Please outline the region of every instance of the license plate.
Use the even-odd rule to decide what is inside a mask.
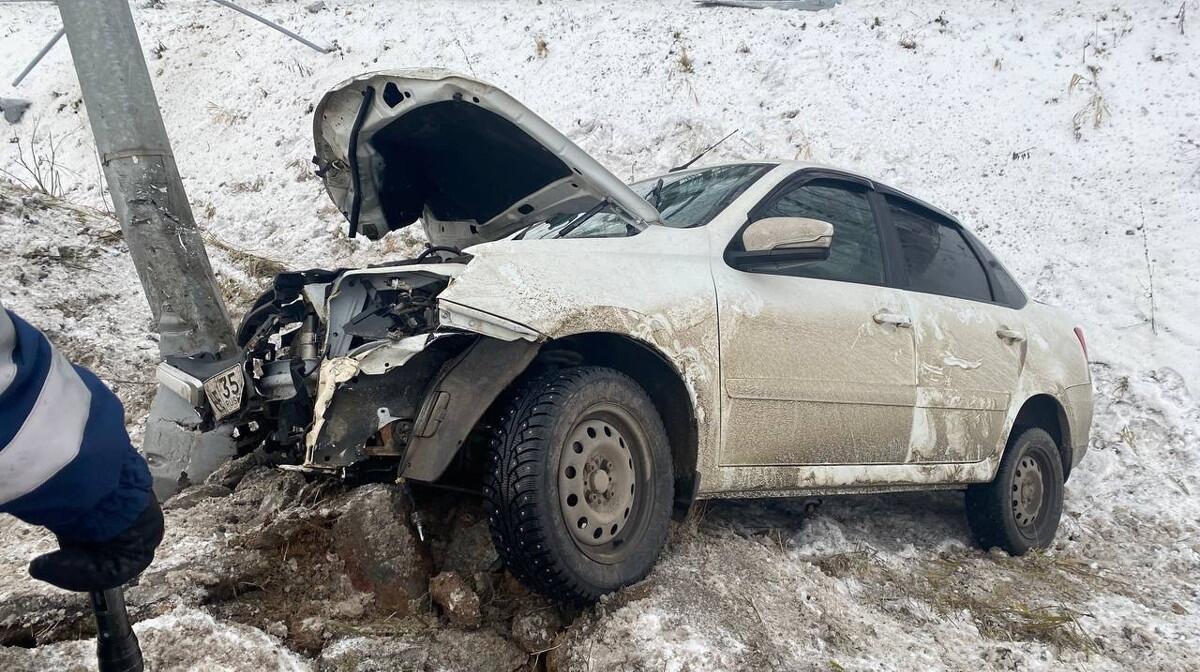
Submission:
[[[204,390],[215,415],[216,419],[220,420],[238,411],[242,406],[244,386],[244,377],[240,365],[236,365],[206,380],[203,385]]]

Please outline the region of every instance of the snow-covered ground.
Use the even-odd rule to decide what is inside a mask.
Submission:
[[[582,616],[569,628],[555,662],[572,670],[610,663],[632,669],[1197,669],[1200,664],[1200,411],[1192,395],[1200,381],[1200,272],[1194,262],[1200,239],[1200,4],[1197,0],[946,4],[852,0],[822,12],[698,8],[689,2],[326,2],[309,12],[310,0],[245,3],[318,41],[337,41],[338,52],[321,56],[209,1],[167,0],[163,9],[134,7],[147,57],[197,219],[215,241],[298,268],[375,262],[409,246],[396,234],[379,245],[345,238],[343,222],[311,174],[311,108],[328,86],[363,70],[428,65],[448,67],[490,80],[519,98],[624,178],[663,172],[734,128],[739,132],[704,160],[805,157],[863,171],[959,214],[1002,259],[1035,297],[1070,309],[1087,332],[1096,385],[1096,418],[1089,455],[1071,478],[1059,538],[1049,553],[1021,559],[985,554],[971,547],[958,494],[830,499],[811,517],[793,503],[718,503],[680,530],[652,579]],[[48,211],[5,189],[0,204],[0,298],[96,367],[128,403],[135,428],[144,412],[155,349],[132,267],[102,220],[85,210]],[[96,159],[66,45],[62,43],[18,89],[0,89],[34,101],[21,125],[1,127],[0,168],[28,181],[17,157],[29,156],[35,124],[43,153],[52,135],[65,199],[104,208]],[[52,4],[0,4],[0,66],[14,75],[58,26]],[[2,600],[21,590],[20,563],[47,544],[43,537],[4,522]],[[249,295],[248,265],[221,251],[213,253],[231,296]],[[264,635],[263,659],[245,666],[270,669],[294,663]],[[178,614],[198,632],[204,614]],[[60,643],[64,655],[87,647]]]

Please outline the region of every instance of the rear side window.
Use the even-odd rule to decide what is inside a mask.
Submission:
[[[987,277],[982,265],[958,229],[950,223],[920,207],[888,195],[887,200],[892,220],[899,238],[909,278],[909,289],[967,299],[989,302],[993,299]]]
[[[1025,295],[1016,282],[1007,272],[999,262],[993,258],[989,258],[988,262],[999,291],[1003,294],[1004,302],[1014,308],[1021,308],[1026,302]]]
[[[996,300],[1015,309],[1021,309],[1027,302],[1026,296],[1018,284],[999,261],[979,239],[970,232],[964,232],[990,271]]]

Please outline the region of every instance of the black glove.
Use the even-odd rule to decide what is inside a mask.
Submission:
[[[112,539],[102,542],[76,542],[59,538],[60,549],[37,557],[30,563],[29,572],[32,577],[69,591],[82,592],[98,591],[118,587],[130,581],[148,567],[153,560],[155,550],[162,541],[164,530],[163,514],[157,500],[151,495],[149,504],[129,528]]]

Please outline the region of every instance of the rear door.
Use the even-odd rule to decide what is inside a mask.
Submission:
[[[907,453],[915,394],[915,350],[906,292],[888,287],[888,259],[870,184],[847,176],[802,172],[776,189],[751,210],[747,223],[768,217],[809,217],[829,222],[836,227],[828,260],[783,263],[743,270],[717,256],[712,262],[717,292],[723,386],[721,464],[729,466],[878,464],[903,462]],[[729,251],[740,251],[740,230],[729,243]]]
[[[1006,413],[1024,357],[1024,327],[1016,311],[998,302],[1003,289],[995,289],[974,242],[955,222],[899,194],[888,194],[882,199],[901,249],[903,282],[912,309],[913,333],[916,340],[916,402],[911,443],[905,461],[915,463],[971,462],[981,460],[995,448],[1003,433]]]

